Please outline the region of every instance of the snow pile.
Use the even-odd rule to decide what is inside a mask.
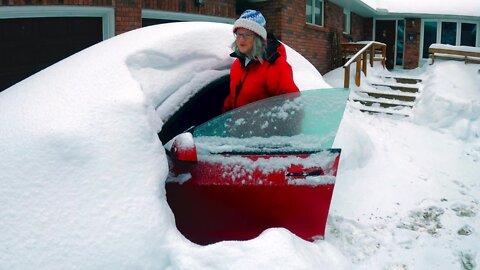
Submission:
[[[141,46],[141,42],[127,46],[120,41],[125,37],[120,37],[105,42],[73,56],[0,93],[0,138],[2,145],[0,152],[0,213],[0,269],[116,269],[166,267],[169,255],[165,251],[165,237],[170,233],[176,233],[172,216],[164,200],[164,190],[160,182],[167,176],[167,166],[164,152],[156,134],[158,128],[153,123],[154,107],[147,101],[137,82],[131,78],[125,64],[125,59],[129,49],[134,50]]]
[[[0,136],[2,143],[0,154],[1,203],[0,238],[0,269],[159,269],[168,266],[167,237],[179,238],[172,215],[166,203],[163,183],[169,171],[163,147],[157,136],[166,113],[156,107],[161,103],[165,103],[176,89],[176,97],[186,98],[206,80],[215,80],[215,74],[227,75],[231,59],[228,55],[232,36],[228,25],[199,23],[196,29],[189,23],[146,28],[113,38],[81,52],[46,69],[2,92],[0,97]],[[213,32],[210,42],[200,41]],[[183,43],[201,48],[195,52]],[[180,37],[193,36],[192,40],[185,40]],[[177,109],[178,103],[169,109]]]
[[[462,140],[471,140],[480,138],[480,76],[478,65],[465,64],[461,62],[451,61],[438,61],[425,72],[426,80],[424,91],[418,101],[414,116],[414,122],[449,133]],[[455,74],[455,76],[448,76],[448,74]]]
[[[433,65],[402,73],[370,71],[367,80],[362,80],[362,87],[372,80],[377,80],[386,75],[391,76],[422,78],[422,89],[411,118],[399,118],[386,115],[368,115],[349,107],[342,122],[335,144],[342,147],[342,156],[329,218],[328,231],[325,236],[327,241],[335,245],[352,262],[359,266],[372,269],[474,269],[480,265],[480,256],[478,249],[479,234],[476,229],[480,223],[480,202],[478,198],[480,187],[478,183],[480,155],[480,139],[477,131],[479,114],[476,108],[480,99],[478,65],[465,64],[461,62],[439,61]],[[337,86],[334,81],[341,82],[334,74],[340,76],[341,72],[337,70],[323,77],[331,84]]]
[[[185,240],[176,230],[173,217],[165,199],[164,182],[169,171],[164,151],[157,135],[164,120],[195,91],[208,82],[227,75],[232,59],[228,56],[233,38],[230,25],[209,23],[179,23],[144,28],[115,37],[76,54],[44,70],[0,93],[0,202],[0,269],[162,269],[180,266],[187,262],[175,260],[176,255],[182,258],[195,254],[181,254],[181,250],[192,249],[202,253],[202,249]],[[289,57],[292,65],[306,61],[294,52]],[[295,73],[296,79],[301,80],[303,74],[319,74],[305,69]],[[320,76],[313,80],[319,85],[326,85]],[[296,261],[302,261],[302,254],[298,254]],[[269,245],[258,239],[259,245]]]

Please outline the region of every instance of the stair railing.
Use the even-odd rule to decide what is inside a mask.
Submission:
[[[372,68],[374,61],[381,61],[384,69],[385,69],[386,49],[386,44],[374,41],[371,41],[357,51],[355,55],[348,60],[343,66],[345,71],[344,76],[344,88],[349,88],[350,82],[350,66],[355,60],[356,64],[355,84],[360,87],[361,75],[362,70],[366,77],[367,73],[367,59],[369,59]],[[348,49],[349,45],[356,47],[364,44],[354,43],[347,44],[342,44],[344,50]],[[381,57],[376,57],[376,53],[381,53]],[[368,53],[369,57],[367,58]]]

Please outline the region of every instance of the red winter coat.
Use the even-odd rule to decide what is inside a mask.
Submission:
[[[230,92],[224,103],[222,110],[224,112],[247,104],[256,101],[281,94],[297,92],[299,91],[293,80],[293,75],[291,66],[287,63],[285,47],[275,39],[269,39],[267,51],[267,59],[261,63],[255,60],[248,63],[247,67],[243,64],[246,59],[239,57],[235,60],[230,70]],[[232,56],[236,56],[233,52]]]

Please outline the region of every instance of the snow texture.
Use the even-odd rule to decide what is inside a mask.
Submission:
[[[435,64],[408,72],[425,80],[412,117],[400,119],[392,116],[363,114],[348,106],[334,144],[342,153],[325,239],[311,243],[302,240],[283,228],[271,228],[251,241],[226,241],[203,247],[191,243],[176,230],[174,218],[166,202],[164,184],[168,174],[168,165],[163,146],[157,135],[163,124],[200,86],[227,74],[230,63],[231,25],[207,23],[179,23],[144,28],[115,37],[76,54],[44,70],[0,93],[0,233],[0,269],[338,269],[477,269],[480,265],[479,236],[480,214],[480,157],[479,120],[480,82],[479,65],[438,60]],[[303,59],[289,49],[289,60],[293,64],[295,80],[302,89],[329,87],[320,75]],[[343,70],[336,70],[324,77],[333,86],[342,81]],[[371,70],[368,77],[379,75],[383,71]]]

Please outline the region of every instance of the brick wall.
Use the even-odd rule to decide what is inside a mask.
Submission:
[[[350,39],[345,41],[356,41],[369,40],[373,40],[373,18],[364,18],[360,16],[353,13],[351,13],[351,32],[349,38]]]
[[[305,57],[323,74],[337,67],[332,61],[332,54],[335,50],[332,48],[333,32],[336,32],[340,38],[339,42],[345,42],[351,40],[360,40],[371,39],[371,29],[367,31],[364,26],[372,19],[366,19],[352,13],[351,18],[351,35],[344,35],[342,27],[343,23],[343,8],[340,7],[330,2],[325,1],[325,14],[323,27],[312,25],[306,23],[306,0],[278,0],[276,1],[269,1],[253,4],[249,7],[259,9],[267,19],[267,29],[275,33],[279,39],[300,53]]]
[[[115,34],[120,34],[141,27],[142,22],[141,13],[142,9],[147,9],[189,13],[232,18],[238,18],[239,14],[248,8],[260,10],[266,18],[268,31],[272,32],[282,41],[300,53],[306,58],[323,74],[339,66],[338,62],[334,61],[336,52],[333,46],[333,33],[336,32],[340,42],[363,40],[371,40],[373,20],[364,18],[352,13],[351,18],[351,35],[343,35],[343,8],[325,0],[324,27],[307,24],[305,16],[306,0],[283,0],[267,1],[252,3],[239,0],[205,0],[203,5],[196,5],[194,0],[1,0],[0,5],[75,5],[115,7]]]
[[[100,6],[115,7],[115,33],[116,35],[142,27],[142,22],[141,13],[143,8],[148,9],[172,11],[223,17],[229,17],[233,18],[237,17],[236,10],[236,0],[206,0],[204,4],[200,5],[196,5],[194,0],[0,0],[0,6],[14,6],[37,5],[63,5]]]
[[[142,0],[128,0],[126,1],[115,1],[116,5],[115,6],[115,31],[116,35],[132,30],[142,27],[141,13],[142,9]]]
[[[233,18],[237,17],[236,10],[236,0],[207,0],[201,5],[196,5],[194,0],[144,0],[144,8],[148,9],[163,10],[168,11],[189,13],[223,17],[229,17]]]
[[[413,19],[406,19],[405,32],[406,36],[409,33],[414,33],[415,37],[415,41],[411,42],[407,37],[405,43],[404,58],[404,69],[413,69],[418,67],[419,58],[420,44],[420,28],[421,20],[417,18]]]
[[[115,7],[116,29],[116,34],[118,34],[138,28],[142,27],[141,8],[148,9],[159,10],[185,13],[206,15],[222,17],[236,17],[236,0],[206,0],[202,5],[197,5],[194,0],[127,0],[119,1],[117,0],[117,6]]]

